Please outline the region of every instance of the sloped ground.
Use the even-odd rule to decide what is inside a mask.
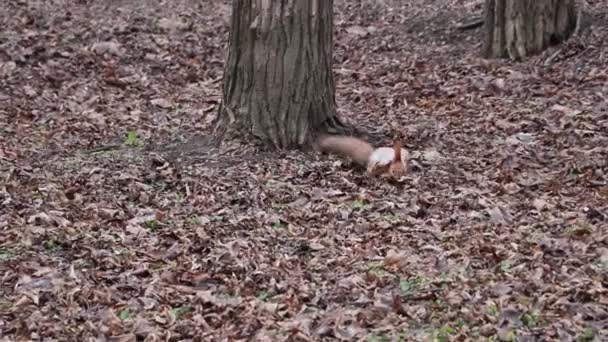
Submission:
[[[367,178],[362,171],[334,157],[298,152],[268,153],[238,141],[216,149],[207,137],[220,95],[223,53],[230,10],[228,1],[5,1],[1,3],[0,71],[0,335],[5,340],[109,341],[248,340],[452,340],[587,341],[608,339],[608,203],[608,48],[608,8],[602,1],[588,1],[594,22],[590,33],[521,63],[478,59],[480,30],[458,31],[454,27],[482,11],[477,1],[368,1],[336,3],[335,66],[340,114],[384,143],[400,128],[406,133],[412,171],[403,183],[395,184]]]

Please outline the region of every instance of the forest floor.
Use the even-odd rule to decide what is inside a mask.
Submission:
[[[606,341],[608,337],[608,53],[608,6],[605,1],[587,1],[591,26],[584,34],[520,63],[479,58],[482,29],[459,30],[457,26],[482,14],[481,1],[458,0],[372,1],[336,1],[334,67],[340,116],[387,144],[397,129],[405,133],[411,171],[401,183],[368,178],[362,170],[337,157],[301,151],[271,152],[236,140],[216,148],[208,141],[220,98],[223,63],[231,9],[229,1],[194,0],[144,1],[3,0],[0,8],[0,339],[4,341],[200,341],[240,340],[493,341]]]

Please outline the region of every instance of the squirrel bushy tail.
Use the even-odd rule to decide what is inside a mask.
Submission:
[[[335,153],[343,157],[346,157],[363,166],[366,166],[374,150],[374,149],[370,144],[363,140],[354,137],[346,136],[335,136],[322,134],[317,137],[317,147],[323,152]]]

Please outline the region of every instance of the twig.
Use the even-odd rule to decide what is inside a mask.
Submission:
[[[472,19],[471,20],[471,21],[458,25],[456,28],[460,30],[465,30],[474,29],[483,26],[484,23],[484,19],[480,17]]]
[[[408,233],[425,233],[430,235],[436,239],[436,240],[441,241],[442,239],[435,233],[430,230],[426,229],[416,228],[408,228],[401,226],[397,228],[400,231]]]
[[[96,153],[109,151],[121,149],[122,145],[105,145],[107,146],[102,146],[85,151],[88,153]]]
[[[545,60],[544,65],[546,66],[552,63],[555,58],[562,52],[562,48],[559,48],[559,49]]]

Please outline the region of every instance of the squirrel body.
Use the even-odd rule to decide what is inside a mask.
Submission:
[[[318,148],[323,152],[333,153],[348,158],[361,165],[367,167],[368,174],[375,176],[386,174],[398,178],[405,175],[406,171],[406,165],[405,160],[407,157],[406,153],[401,148],[401,143],[397,140],[394,141],[393,147],[385,147],[375,148],[367,142],[358,138],[346,136],[324,135],[320,135],[317,141]]]

